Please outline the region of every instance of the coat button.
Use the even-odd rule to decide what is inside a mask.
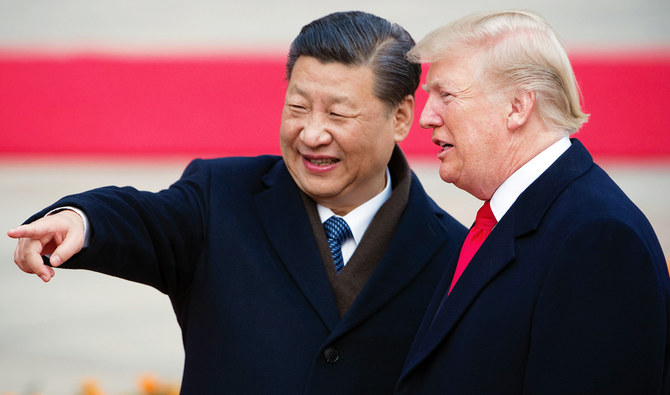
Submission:
[[[338,362],[339,358],[340,358],[339,351],[334,348],[330,347],[326,349],[325,349],[324,353],[323,353],[325,361],[328,363],[333,364],[337,362]]]

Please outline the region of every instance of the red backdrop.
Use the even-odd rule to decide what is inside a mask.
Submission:
[[[149,58],[82,55],[53,57],[41,55],[0,54],[0,155],[98,156],[158,156],[175,155],[207,157],[225,155],[251,155],[279,152],[278,130],[285,86],[282,56],[153,57]],[[572,54],[573,65],[583,93],[585,111],[591,114],[590,120],[577,135],[598,158],[631,160],[670,159],[670,52],[617,55]],[[402,146],[410,157],[432,157],[438,150],[430,143],[429,132],[419,128],[417,122]],[[417,116],[425,101],[425,94],[421,90],[417,94]]]

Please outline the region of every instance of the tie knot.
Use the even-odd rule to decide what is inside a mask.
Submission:
[[[325,232],[328,239],[336,240],[340,243],[344,242],[347,239],[352,236],[351,230],[346,222],[342,217],[332,216],[326,220],[323,225],[324,225]]]
[[[478,211],[476,217],[474,226],[477,227],[490,230],[498,223],[491,209],[489,201],[486,201],[482,207]]]

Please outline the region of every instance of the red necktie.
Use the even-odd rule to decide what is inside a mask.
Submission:
[[[491,231],[497,222],[490,207],[489,201],[486,201],[477,213],[474,225],[470,230],[463,244],[459,257],[456,269],[449,292],[451,291],[470,261]]]

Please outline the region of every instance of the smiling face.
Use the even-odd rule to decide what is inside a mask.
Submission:
[[[448,60],[431,63],[426,79],[425,88],[429,96],[421,115],[420,124],[423,128],[433,129],[432,142],[442,147],[437,157],[442,161],[439,172],[440,176],[444,181],[449,182],[483,200],[488,200],[502,183],[515,169],[513,164],[516,150],[513,137],[507,128],[507,116],[511,109],[502,93],[487,85],[484,79],[475,80],[473,62],[473,58],[464,56]]]
[[[396,142],[401,141],[407,134],[412,121],[413,101],[410,95],[398,108],[390,110],[388,105],[373,94],[374,77],[373,70],[366,66],[350,66],[338,63],[322,63],[313,57],[301,56],[295,63],[287,89],[281,124],[281,148],[283,157],[290,173],[299,187],[314,200],[342,216],[382,191],[386,184],[385,170]]]

